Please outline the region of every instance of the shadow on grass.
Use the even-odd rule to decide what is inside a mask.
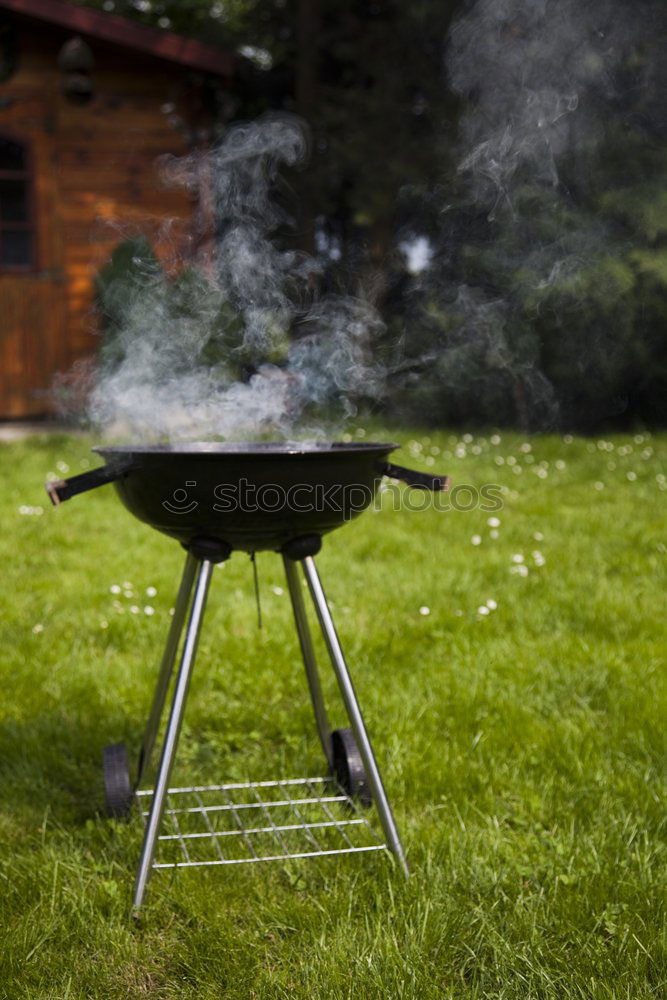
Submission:
[[[141,732],[139,724],[133,725],[116,713],[104,715],[94,710],[94,689],[92,688],[89,710],[80,714],[65,711],[45,712],[19,720],[5,720],[0,726],[0,804],[5,813],[29,811],[40,817],[48,811],[57,823],[80,825],[104,811],[102,760],[103,748],[108,744],[123,741],[127,743],[131,754],[139,743]]]

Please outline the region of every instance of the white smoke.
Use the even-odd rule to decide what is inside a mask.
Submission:
[[[474,385],[490,399],[505,386],[515,401],[515,413],[526,426],[551,426],[559,420],[556,392],[539,368],[540,349],[516,303],[530,299],[539,310],[539,296],[566,279],[573,280],[608,246],[605,226],[570,195],[566,178],[575,176],[583,190],[604,134],[606,119],[620,96],[619,72],[630,50],[646,29],[644,11],[616,0],[477,0],[465,6],[450,28],[445,57],[450,86],[465,102],[459,123],[458,172],[462,182],[461,204],[474,220],[484,213],[490,226],[479,226],[480,239],[459,230],[452,239],[462,239],[497,280],[499,288],[510,289],[505,300],[489,283],[442,285],[449,323],[438,354],[437,368],[441,386]],[[445,211],[441,258],[450,260],[454,275],[460,246],[448,247],[447,215]]]
[[[207,202],[216,227],[178,276],[169,278],[156,263],[135,259],[130,282],[126,274],[105,288],[106,309],[115,315],[110,348],[103,352],[88,407],[92,422],[106,434],[143,440],[236,439],[259,436],[290,437],[304,432],[310,437],[330,432],[332,420],[342,420],[356,412],[357,400],[381,394],[383,373],[373,359],[373,348],[384,327],[371,306],[363,300],[329,295],[311,302],[318,264],[306,255],[280,249],[271,238],[277,227],[290,221],[274,196],[282,167],[299,165],[307,151],[306,134],[299,120],[285,115],[231,128],[210,155],[198,153],[162,161],[164,180]]]
[[[511,206],[513,190],[527,180],[534,184],[556,187],[559,183],[559,160],[566,156],[585,157],[601,141],[604,125],[600,107],[616,95],[615,75],[623,55],[638,32],[641,18],[633,6],[610,0],[589,3],[578,0],[478,0],[452,27],[447,52],[447,66],[452,89],[471,99],[471,106],[460,122],[462,145],[465,150],[458,169],[470,178],[474,199],[489,206],[491,219],[503,207]]]

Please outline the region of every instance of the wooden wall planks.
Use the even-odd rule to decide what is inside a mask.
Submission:
[[[161,255],[170,256],[163,234],[169,220],[178,220],[173,229],[177,239],[185,240],[195,201],[183,192],[168,188],[161,180],[158,160],[166,154],[181,155],[189,149],[185,137],[174,126],[169,108],[177,105],[182,119],[191,82],[186,70],[151,57],[139,55],[110,44],[89,40],[95,59],[93,99],[86,105],[75,105],[63,95],[56,55],[69,34],[61,29],[22,19],[17,21],[20,64],[12,79],[0,84],[0,133],[15,136],[29,147],[34,173],[34,204],[37,233],[37,255],[33,272],[16,275],[0,269],[0,418],[34,416],[52,411],[49,389],[53,375],[94,352],[99,338],[93,308],[94,276],[124,233],[135,234],[143,228],[156,239],[162,239]]]

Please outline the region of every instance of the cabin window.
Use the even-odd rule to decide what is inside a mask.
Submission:
[[[31,269],[35,262],[35,239],[31,200],[32,180],[27,147],[7,137],[0,136],[0,270]]]

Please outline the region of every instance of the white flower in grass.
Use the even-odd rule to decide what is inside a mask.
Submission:
[[[506,464],[510,466],[514,466],[515,465],[517,460],[514,456],[510,455],[511,456],[508,456],[506,460]]]
[[[546,562],[545,558],[541,552],[537,550],[532,552],[532,557],[536,566],[544,566]]]
[[[481,545],[482,541],[482,537],[480,535],[476,534],[472,536],[470,540],[472,545],[477,546]]]
[[[543,467],[539,467],[534,470],[537,476],[542,479],[546,479],[548,476],[548,470]]]
[[[512,565],[510,568],[510,573],[517,574],[523,577],[527,577],[529,574],[529,568],[524,563],[519,565]]]
[[[493,540],[497,540],[499,537],[499,531],[495,529],[492,529],[489,533],[489,537]]]
[[[495,446],[499,445],[501,442],[501,436],[497,434],[493,434],[489,439],[490,443]]]
[[[627,472],[627,479],[632,482],[636,481],[637,479],[637,474],[635,471],[631,470]]]
[[[431,612],[429,607],[427,606],[421,606],[419,609],[419,614],[423,616],[428,616]]]
[[[500,466],[504,465],[505,461],[504,457],[500,455],[497,455],[494,460],[496,465]]]
[[[120,594],[121,592],[121,588],[118,584],[114,584],[110,586],[110,593],[115,594]]]
[[[491,598],[486,601],[486,606],[491,610],[496,610],[498,605],[495,599]]]
[[[482,616],[486,616],[490,614],[490,610],[488,606],[483,605],[478,607],[477,612],[478,614]]]
[[[60,473],[65,474],[69,472],[70,468],[68,464],[63,461],[60,461],[55,464],[57,469]]]
[[[595,490],[600,491],[604,490],[605,486],[604,482],[600,481],[596,481],[594,485]]]
[[[284,592],[283,588],[279,586],[273,586],[272,589],[273,593],[278,596],[281,596]]]
[[[563,438],[564,443],[570,445],[573,441],[573,436],[569,434],[565,434]]]
[[[462,437],[462,441],[467,444],[469,444],[473,442],[473,436],[469,433],[465,433]]]
[[[140,610],[139,606],[135,605],[131,605],[129,611],[133,614],[139,614]]]
[[[105,619],[101,619],[99,625],[101,629],[107,629],[108,627],[108,621]]]
[[[517,475],[522,473],[522,467],[519,465],[515,465],[512,470],[514,474],[518,474]]]
[[[491,528],[498,528],[501,523],[500,519],[494,516],[487,518],[487,525]]]
[[[36,623],[32,628],[33,635],[34,634],[39,634],[43,632],[44,628],[43,624],[39,623]]]
[[[511,561],[516,564],[524,563],[525,559],[524,555],[521,553],[516,553],[511,556]]]
[[[544,534],[538,531],[533,534],[533,539],[536,541],[542,541],[544,538]]]
[[[520,445],[519,450],[524,454],[528,453],[532,451],[532,445],[528,442],[524,442]]]
[[[155,610],[152,606],[146,605],[143,610],[145,615],[147,616],[151,616],[155,614]]]
[[[566,465],[565,461],[559,459],[555,461],[555,466],[559,471],[563,471],[566,467]]]
[[[455,447],[455,456],[460,459],[465,458],[466,456],[466,449],[464,445],[460,444]]]
[[[155,597],[157,594],[157,590],[154,586],[150,586],[146,588],[146,595],[149,597]]]

